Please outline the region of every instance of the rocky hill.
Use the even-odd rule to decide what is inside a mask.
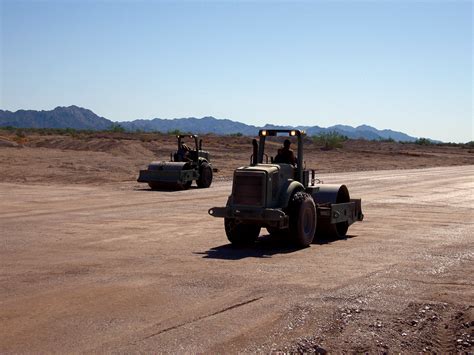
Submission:
[[[119,124],[127,130],[132,131],[138,130],[148,132],[152,131],[167,132],[175,130],[179,130],[185,132],[191,132],[199,134],[210,133],[221,135],[241,133],[243,135],[255,135],[259,128],[258,127],[227,119],[219,119],[212,117],[195,118],[190,118],[164,119],[157,118],[149,120],[141,119],[125,122],[119,122]]]
[[[163,132],[178,130],[182,132],[193,132],[198,134],[211,133],[219,135],[239,134],[253,136],[261,128],[294,128],[306,130],[308,135],[315,135],[323,133],[334,132],[356,139],[360,138],[370,140],[392,139],[398,141],[413,141],[417,139],[404,133],[386,129],[382,130],[366,125],[355,127],[344,125],[336,125],[325,128],[317,126],[280,126],[269,124],[259,127],[227,119],[220,119],[209,116],[201,118],[187,118],[165,119],[156,118],[152,119],[140,119],[122,122],[115,122],[97,115],[90,110],[75,106],[57,107],[53,110],[49,111],[19,110],[15,112],[0,110],[0,127],[10,126],[22,128],[69,128],[87,130],[107,130],[119,123],[125,130],[150,132],[154,131]]]
[[[84,130],[105,130],[110,128],[113,124],[113,122],[103,117],[100,117],[90,110],[73,105],[68,107],[56,107],[55,109],[48,111],[24,110],[19,110],[15,112],[0,110],[0,126],[9,126],[23,128],[70,128]]]

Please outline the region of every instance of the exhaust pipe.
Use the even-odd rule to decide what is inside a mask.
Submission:
[[[253,139],[252,142],[253,150],[252,161],[252,165],[257,165],[258,161],[258,143],[256,139]]]

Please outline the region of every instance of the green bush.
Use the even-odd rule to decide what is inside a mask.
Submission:
[[[348,140],[348,137],[346,136],[333,131],[334,132],[322,133],[321,133],[312,137],[314,143],[318,145],[323,145],[325,149],[329,150],[337,148],[342,148],[344,142]]]
[[[425,138],[418,138],[414,143],[418,145],[422,145],[426,146],[427,145],[431,145],[433,144],[429,139]]]
[[[121,132],[119,133],[125,132],[125,128],[119,124],[117,123],[113,123],[110,127],[110,129],[108,129],[112,132]]]
[[[170,130],[166,133],[169,135],[188,135],[193,134],[190,132],[182,131],[178,129],[173,129],[175,130]],[[160,133],[162,132],[156,131],[156,133]]]
[[[0,129],[12,132],[13,131],[14,131],[18,128],[8,125],[10,126],[6,126],[0,127]]]
[[[175,130],[170,130],[167,132],[169,136],[170,135],[180,135],[184,133],[182,132],[178,129],[173,129]]]
[[[390,142],[392,143],[396,141],[391,137],[388,138],[380,138],[379,141],[382,142]]]

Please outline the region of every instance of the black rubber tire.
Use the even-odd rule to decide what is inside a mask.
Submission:
[[[232,218],[225,218],[224,221],[225,230],[228,240],[234,245],[241,246],[245,245],[249,245],[255,242],[259,235],[261,227],[256,225],[240,223]]]
[[[157,190],[163,187],[162,186],[162,185],[158,183],[154,182],[148,182],[148,184],[151,190]]]
[[[198,187],[201,188],[207,188],[211,185],[213,177],[213,173],[212,168],[207,162],[203,162],[200,167],[199,170],[199,177],[196,181]]]
[[[288,237],[289,231],[289,229],[282,229],[274,227],[266,227],[267,230],[270,235],[272,236],[284,238]]]
[[[297,245],[301,247],[308,247],[313,241],[316,229],[316,207],[313,198],[306,192],[299,191],[294,194],[291,199],[288,206],[290,229],[290,236],[292,241]]]
[[[190,181],[189,181],[185,183],[184,183],[182,188],[185,190],[189,189],[190,188],[192,184],[192,180]]]

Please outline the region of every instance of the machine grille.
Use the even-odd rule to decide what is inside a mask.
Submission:
[[[246,171],[241,173],[236,173],[234,177],[233,198],[234,204],[238,205],[259,206],[263,206],[265,185],[265,172],[250,172]]]

